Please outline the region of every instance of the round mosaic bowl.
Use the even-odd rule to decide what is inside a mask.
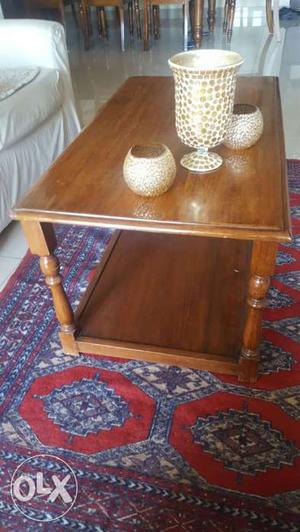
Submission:
[[[232,121],[228,129],[224,143],[228,148],[236,150],[249,148],[257,142],[263,133],[263,117],[261,111],[257,106],[250,104],[237,104],[234,105]]]
[[[163,144],[150,144],[148,145],[135,145],[129,151],[126,156],[123,167],[124,179],[130,189],[135,193],[142,196],[146,196],[150,197],[162,194],[168,190],[174,181],[176,174],[176,164],[173,156],[169,148]]]

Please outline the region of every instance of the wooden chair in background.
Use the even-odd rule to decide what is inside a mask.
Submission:
[[[200,49],[201,45],[203,32],[204,5],[204,0],[191,0],[189,5],[190,9],[190,16],[192,33],[195,47]],[[207,20],[209,32],[213,32],[215,27],[216,13],[216,0],[208,0]]]
[[[77,26],[79,26],[78,16],[77,12],[76,3],[77,5],[77,0],[64,0],[64,4],[66,5],[70,4],[71,6],[72,11],[73,15],[76,25]]]
[[[268,28],[270,33],[274,33],[277,41],[280,42],[281,38],[281,35],[279,19],[279,0],[266,0],[265,8],[266,10],[266,17]],[[236,4],[236,0],[225,0],[224,13],[224,19],[223,29],[226,34],[230,39],[232,35],[233,26]]]
[[[141,38],[141,24],[140,17],[139,0],[81,0],[80,5],[80,14],[82,31],[83,31],[85,49],[88,50],[90,46],[90,38],[92,34],[91,11],[91,7],[95,7],[97,14],[99,36],[108,39],[108,28],[107,19],[105,11],[105,7],[115,7],[118,13],[118,17],[120,25],[121,47],[122,51],[125,51],[125,33],[124,10],[125,6],[128,6],[129,31],[132,38],[134,34],[134,17],[135,19],[137,38]]]
[[[182,5],[183,13],[183,47],[186,51],[188,47],[188,33],[189,11],[189,0],[144,0],[144,50],[148,50],[150,46],[150,34],[154,33],[153,34],[155,39],[158,39],[160,36],[160,24],[159,5],[168,5],[177,4]]]
[[[76,25],[78,25],[78,20],[76,6],[76,0],[25,0],[24,3],[25,12],[28,17],[37,16],[43,16],[44,12],[46,14],[50,11],[57,12],[58,16],[57,18],[65,27],[65,5],[71,5],[72,10],[74,18]]]

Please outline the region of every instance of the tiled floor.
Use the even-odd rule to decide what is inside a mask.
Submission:
[[[135,75],[166,75],[170,74],[167,62],[168,57],[182,48],[182,22],[180,18],[180,10],[162,11],[161,31],[161,40],[153,42],[150,51],[144,52],[142,48],[142,42],[137,40],[130,42],[127,35],[127,47],[124,53],[120,52],[119,33],[113,14],[110,23],[110,37],[108,42],[99,41],[95,30],[93,44],[88,52],[83,51],[81,37],[74,24],[71,14],[67,14],[68,24],[68,43],[74,88],[80,116],[83,124],[88,123],[99,108],[121,84],[127,77]],[[203,47],[230,48],[241,53],[245,59],[240,73],[256,73],[280,76],[287,158],[300,158],[300,122],[299,118],[300,100],[300,57],[299,53],[300,33],[300,20],[282,23],[282,43],[276,43],[275,39],[269,36],[266,27],[264,4],[263,0],[257,0],[257,7],[237,7],[232,40],[229,44],[221,33],[222,9],[217,11],[217,27],[213,35],[206,34],[203,39]],[[18,224],[14,221],[0,236],[0,290],[4,286],[26,251],[26,244]]]

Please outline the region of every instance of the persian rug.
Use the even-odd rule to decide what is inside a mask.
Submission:
[[[240,385],[235,377],[152,363],[92,356],[70,356],[62,354],[57,335],[57,325],[49,292],[40,273],[38,260],[28,254],[5,289],[0,303],[0,348],[2,357],[0,388],[1,417],[0,422],[0,457],[1,465],[0,530],[35,530],[151,531],[300,531],[300,162],[289,161],[290,199],[294,242],[280,246],[276,270],[269,293],[269,305],[264,315],[261,374],[256,385]],[[58,251],[65,288],[75,307],[86,287],[93,270],[110,237],[109,231],[83,227],[57,226]],[[11,479],[17,467],[34,455],[27,472],[31,479],[39,471],[60,473],[57,459],[63,459],[72,469],[78,481],[78,495],[72,507],[62,517],[60,504],[45,502],[46,481],[28,507],[26,501],[19,503],[25,514],[14,503],[11,493]]]

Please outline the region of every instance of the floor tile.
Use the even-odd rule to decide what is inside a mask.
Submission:
[[[18,266],[20,262],[20,259],[17,259],[0,257],[0,291],[3,290],[3,289],[10,277],[14,272]]]
[[[28,248],[28,246],[19,222],[11,222],[0,234],[0,258],[16,258],[20,259],[24,256]]]
[[[300,141],[299,136],[295,137],[290,136],[286,136],[285,140],[286,148],[286,157],[289,159],[300,159]]]

